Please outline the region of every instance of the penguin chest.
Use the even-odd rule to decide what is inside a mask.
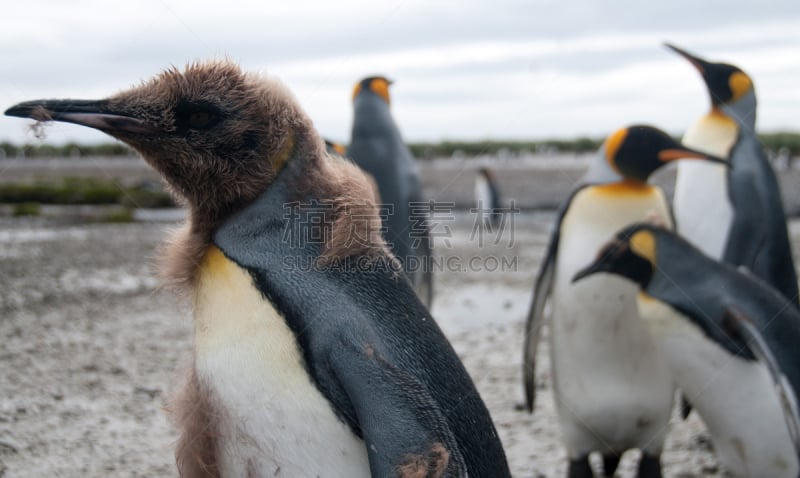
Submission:
[[[480,211],[484,211],[491,210],[497,206],[493,203],[492,195],[489,183],[485,177],[479,174],[476,178],[474,188],[476,203],[476,208]]]
[[[676,384],[702,418],[710,433],[719,462],[738,477],[796,477],[800,469],[779,401],[766,367],[760,362],[743,360],[730,354],[706,336],[702,330],[669,306],[643,293],[639,298],[642,316],[649,326],[663,355],[669,363]]]
[[[671,225],[666,202],[659,189],[647,186],[637,190],[629,190],[617,185],[588,187],[576,195],[562,220],[553,295],[552,345],[554,385],[557,401],[566,412],[559,415],[567,442],[575,449],[594,449],[595,431],[602,436],[600,440],[625,448],[652,441],[653,447],[659,447],[663,441],[661,427],[668,421],[672,400],[672,384],[666,363],[654,350],[655,345],[644,323],[639,319],[636,301],[637,287],[624,279],[606,274],[598,274],[574,284],[570,281],[576,272],[593,261],[600,248],[621,228],[631,223],[657,217],[667,225]]]
[[[256,288],[249,273],[225,257],[216,247],[211,247],[204,259],[195,296],[195,366],[200,383],[209,389],[217,419],[216,452],[223,476],[271,476],[278,473],[287,476],[369,476],[369,470],[365,446],[334,413],[331,405],[315,386],[307,372],[295,337],[278,311]]]
[[[678,231],[705,254],[718,259],[722,257],[733,218],[734,212],[729,196],[728,181],[728,172],[726,166],[699,161],[683,161],[678,163],[674,197],[674,208]],[[687,146],[726,159],[738,136],[738,129],[734,121],[721,114],[715,113],[704,117],[685,134],[683,141]]]

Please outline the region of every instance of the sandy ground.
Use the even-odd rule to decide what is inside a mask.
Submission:
[[[156,247],[173,223],[66,225],[47,219],[0,219],[0,477],[25,477],[176,476],[172,454],[175,432],[169,425],[162,409],[177,365],[190,347],[191,322],[187,307],[169,293],[160,289],[150,270]],[[515,477],[563,477],[566,459],[560,443],[549,386],[546,346],[542,350],[538,379],[540,389],[538,410],[532,416],[515,408],[521,401],[521,352],[523,320],[530,300],[530,290],[554,216],[551,212],[518,216],[512,232],[471,238],[473,219],[466,214],[445,215],[434,223],[439,232],[436,253],[451,265],[436,275],[437,292],[433,312],[468,368],[493,415]],[[702,424],[694,414],[688,422],[674,421],[663,460],[668,477],[723,477],[716,465]],[[619,476],[632,476],[635,455],[626,457]]]

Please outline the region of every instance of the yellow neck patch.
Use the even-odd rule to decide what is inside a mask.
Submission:
[[[656,241],[652,232],[645,230],[640,230],[633,235],[629,240],[630,245],[633,252],[649,261],[654,267],[656,264]]]
[[[737,101],[753,88],[752,80],[743,72],[735,72],[729,77],[728,83],[733,95],[733,101]]]
[[[628,128],[622,128],[611,134],[607,139],[605,143],[605,156],[607,161],[614,171],[621,174],[616,165],[614,159],[626,137],[628,133]]]
[[[224,255],[220,249],[214,245],[213,245],[208,248],[204,257],[201,263],[201,270],[205,273],[227,280],[231,274],[231,270],[229,266],[231,263]]]
[[[616,196],[627,195],[648,195],[653,193],[654,187],[647,183],[631,179],[627,179],[622,181],[594,186],[593,191],[600,194]]]

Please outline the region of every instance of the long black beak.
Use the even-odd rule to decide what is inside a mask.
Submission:
[[[679,54],[692,64],[703,76],[706,66],[708,63],[707,61],[697,56],[692,54],[687,51],[669,43],[663,44],[668,48]]]
[[[662,149],[658,154],[659,161],[666,162],[682,159],[692,159],[703,160],[731,167],[730,162],[722,158],[704,153],[694,149],[689,148],[681,144],[676,142],[673,147]]]
[[[574,283],[584,278],[599,272],[607,272],[608,270],[607,262],[602,255],[593,262],[586,267],[580,270],[575,274],[571,280],[571,283]]]
[[[4,115],[25,118],[31,118],[38,121],[56,121],[67,122],[94,128],[113,135],[117,133],[140,134],[151,134],[157,132],[157,128],[140,119],[111,110],[108,101],[104,100],[34,100],[20,103],[6,110]]]

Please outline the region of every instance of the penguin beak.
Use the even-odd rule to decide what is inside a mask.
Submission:
[[[608,261],[604,260],[604,257],[598,257],[595,261],[586,267],[580,270],[575,274],[571,280],[571,283],[575,283],[587,277],[596,273],[603,272],[607,272],[610,270],[608,266]]]
[[[677,53],[683,57],[688,61],[698,70],[701,75],[704,75],[705,70],[705,66],[708,62],[674,45],[667,43],[663,44],[668,48]]]
[[[29,118],[39,121],[58,121],[72,123],[93,128],[112,135],[116,133],[129,134],[151,134],[157,132],[157,128],[139,119],[111,109],[107,100],[35,100],[19,103],[6,110],[5,115],[14,117]]]
[[[664,163],[676,160],[689,159],[703,160],[711,162],[725,165],[730,167],[730,163],[724,159],[703,153],[699,151],[684,147],[684,146],[677,144],[675,147],[664,149],[658,152],[658,159]]]

